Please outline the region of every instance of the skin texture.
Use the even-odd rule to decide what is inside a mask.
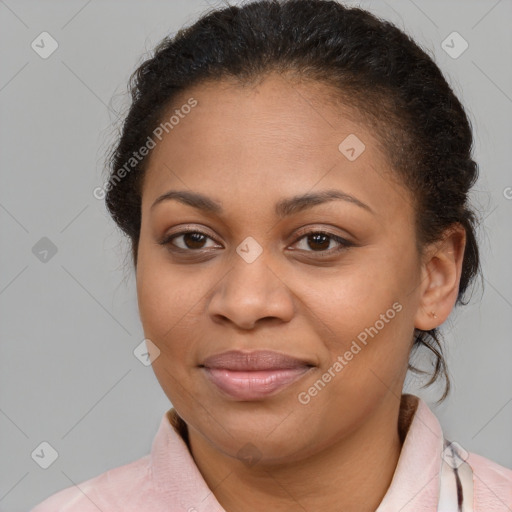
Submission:
[[[142,221],[136,277],[140,315],[145,335],[161,350],[153,365],[158,382],[188,426],[191,452],[205,480],[227,512],[271,509],[275,511],[310,510],[361,512],[376,510],[391,481],[401,449],[397,428],[399,403],[415,327],[428,330],[442,323],[452,310],[457,296],[465,240],[463,229],[455,229],[443,240],[417,253],[412,194],[398,182],[371,132],[348,106],[336,109],[325,99],[333,92],[321,83],[292,82],[282,76],[270,75],[255,86],[241,87],[226,81],[198,85],[186,91],[172,106],[177,108],[193,96],[199,104],[157,144],[150,157],[142,193]],[[209,356],[233,349],[248,350],[269,349],[310,361],[315,366],[295,382],[278,393],[257,401],[241,401],[225,396],[208,381],[199,365]],[[347,351],[360,333],[377,322],[395,302],[402,308],[306,405],[297,400],[299,393],[306,391]],[[326,202],[281,219],[273,211],[279,199],[327,189],[338,189],[367,204],[371,211],[344,200]],[[223,204],[223,214],[206,213],[172,199],[151,207],[154,201],[168,190],[187,190],[201,193]],[[337,146],[350,134],[355,134],[367,146],[357,159],[350,162]],[[263,252],[249,264],[235,250],[248,237],[255,239]],[[339,243],[330,237],[322,244],[303,235],[320,230],[345,238],[352,244],[336,254]],[[158,243],[167,235],[181,233],[185,225],[206,234],[207,238],[179,236],[165,246]],[[249,450],[255,460],[248,464],[239,458]]]

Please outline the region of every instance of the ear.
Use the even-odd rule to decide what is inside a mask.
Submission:
[[[447,319],[457,300],[465,246],[466,242],[466,233],[464,227],[457,222],[445,232],[442,239],[432,244],[425,249],[421,272],[420,297],[420,303],[415,318],[415,328],[423,330],[430,330],[440,325]]]

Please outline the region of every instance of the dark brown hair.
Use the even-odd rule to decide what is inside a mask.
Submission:
[[[133,264],[137,266],[137,251],[141,221],[141,188],[147,156],[120,180],[118,171],[147,140],[178,96],[192,86],[208,81],[230,79],[244,86],[262,79],[267,73],[275,72],[295,78],[318,81],[332,86],[341,102],[355,107],[365,122],[371,124],[398,179],[413,193],[418,249],[439,239],[451,227],[460,223],[466,231],[466,245],[457,303],[464,303],[463,296],[473,278],[480,272],[479,252],[475,234],[476,216],[468,204],[468,192],[478,177],[478,167],[472,158],[473,139],[471,125],[463,107],[431,57],[400,29],[360,8],[349,8],[333,0],[262,0],[207,12],[192,25],[164,38],[130,78],[129,89],[132,101],[119,138],[109,158],[109,179],[106,189],[106,205],[112,217],[131,242]],[[442,401],[449,392],[450,382],[437,329],[427,331],[415,330],[414,347],[425,346],[434,354],[435,362],[429,386],[442,374],[447,379]],[[408,364],[411,371],[424,372]]]

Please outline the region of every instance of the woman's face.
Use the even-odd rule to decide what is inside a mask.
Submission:
[[[181,111],[178,120],[152,151],[143,187],[141,236],[138,248],[137,285],[140,313],[145,335],[160,351],[152,366],[165,393],[192,432],[226,455],[240,456],[248,445],[265,460],[295,460],[322,449],[364,425],[385,401],[400,397],[420,301],[421,263],[416,247],[413,208],[410,193],[396,182],[371,130],[348,115],[348,107],[336,109],[326,100],[329,90],[320,84],[293,84],[272,74],[256,87],[241,88],[225,82],[198,86],[187,91],[173,107]],[[172,190],[194,198],[193,202],[178,197],[157,200]],[[193,108],[180,109],[191,97],[198,102]],[[299,197],[320,194],[315,200]]]

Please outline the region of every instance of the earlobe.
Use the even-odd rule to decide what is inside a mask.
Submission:
[[[447,319],[457,300],[466,239],[466,232],[462,225],[455,224],[445,232],[445,234],[441,240],[426,248],[424,261],[422,265],[422,276],[419,307],[415,319],[415,328],[422,330],[430,330],[436,328]]]

